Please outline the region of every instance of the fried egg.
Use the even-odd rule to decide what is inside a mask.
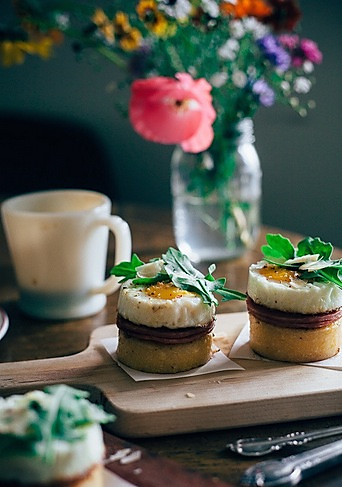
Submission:
[[[297,273],[291,270],[268,264],[264,261],[261,261],[256,264],[251,265],[249,269],[247,292],[251,299],[256,303],[266,307],[286,312],[308,314],[314,314],[332,311],[342,306],[342,290],[337,286],[332,283],[324,282],[310,282],[300,279]]]
[[[128,280],[121,288],[118,303],[118,313],[124,318],[134,323],[156,328],[164,326],[172,329],[199,326],[203,326],[209,323],[213,319],[215,312],[215,306],[211,305],[205,304],[200,296],[194,293],[183,290],[170,283],[161,282],[147,287],[134,285]]]

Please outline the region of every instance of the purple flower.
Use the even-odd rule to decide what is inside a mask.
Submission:
[[[272,90],[265,80],[261,79],[255,82],[252,86],[252,91],[256,96],[257,94],[258,99],[263,106],[268,107],[272,106],[274,104],[275,100],[275,94],[273,90]]]
[[[280,44],[276,37],[270,34],[268,34],[257,41],[258,45],[265,56],[271,63],[283,71],[287,70],[289,68],[291,61],[291,57]]]

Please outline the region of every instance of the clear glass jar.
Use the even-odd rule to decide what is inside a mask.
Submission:
[[[258,236],[260,227],[261,185],[262,177],[259,158],[254,146],[253,123],[251,119],[245,119],[237,125],[235,132],[239,134],[232,142],[224,145],[226,151],[231,151],[220,161],[230,161],[230,170],[226,168],[222,179],[214,158],[218,157],[217,148],[215,156],[210,149],[198,154],[184,153],[180,147],[176,147],[173,153],[171,163],[171,191],[173,199],[173,224],[177,247],[194,262],[213,262],[232,258],[242,255],[245,250],[253,246]],[[213,183],[212,173],[214,169],[216,173],[216,178]],[[200,185],[196,183],[199,173],[201,178]],[[211,182],[206,189],[206,179]]]

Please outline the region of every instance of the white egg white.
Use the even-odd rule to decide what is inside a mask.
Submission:
[[[37,444],[38,453],[34,455],[29,455],[22,451],[14,449],[0,457],[0,476],[3,481],[7,480],[9,481],[14,480],[25,485],[28,483],[31,485],[41,485],[64,480],[72,479],[85,474],[93,467],[98,464],[102,463],[105,451],[102,430],[98,424],[93,424],[84,427],[84,437],[78,440],[71,442],[54,439],[51,445],[54,461],[51,463],[46,461],[44,457],[45,451],[43,445]]]
[[[124,318],[134,323],[156,328],[164,326],[172,329],[199,326],[203,326],[209,323],[213,319],[215,312],[215,306],[211,305],[205,304],[200,296],[190,293],[170,299],[163,299],[150,296],[144,292],[144,286],[135,286],[128,280],[121,288],[118,303],[118,313]]]
[[[262,261],[250,266],[249,270],[247,292],[251,299],[256,303],[266,307],[286,312],[309,314],[314,314],[332,311],[342,307],[342,290],[337,286],[332,283],[314,282],[309,282],[296,278],[290,282],[283,282],[277,281],[260,274],[259,270],[267,263]]]

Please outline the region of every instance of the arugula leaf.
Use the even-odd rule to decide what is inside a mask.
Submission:
[[[140,260],[140,259],[135,252],[132,256],[131,261],[124,261],[116,265],[112,268],[110,273],[115,276],[118,277],[124,276],[122,277],[124,278],[119,281],[120,283],[136,277],[136,268],[144,264],[144,262]]]
[[[322,241],[319,237],[314,238],[308,237],[298,243],[297,257],[300,257],[306,255],[310,255],[319,254],[323,260],[329,260],[331,256],[333,251],[333,247],[331,243],[326,243]]]
[[[215,279],[212,274],[216,268],[215,264],[211,264],[208,269],[208,274],[205,276],[199,271],[193,267],[188,257],[179,251],[172,248],[169,248],[167,252],[162,256],[165,263],[165,269],[174,285],[182,289],[195,292],[201,296],[204,302],[204,303],[218,305],[218,301],[214,295],[215,292],[223,296],[225,302],[232,299],[237,299],[242,300],[246,299],[246,295],[238,292],[228,290],[224,287],[226,280],[225,278]]]
[[[261,250],[265,256],[266,260],[271,260],[272,262],[283,263],[288,259],[292,259],[295,255],[295,251],[294,247],[288,238],[286,238],[279,234],[266,234],[266,240],[268,244],[261,247]]]
[[[233,290],[224,288],[220,288],[216,289],[217,294],[218,293],[222,296],[222,300],[223,302],[235,299],[240,300],[244,300],[246,299],[246,295],[245,294],[238,291]]]
[[[170,247],[165,254],[161,255],[165,264],[166,272],[177,272],[182,271],[187,274],[196,278],[204,278],[204,275],[198,270],[193,267],[190,260],[186,255],[181,253],[180,251]]]

